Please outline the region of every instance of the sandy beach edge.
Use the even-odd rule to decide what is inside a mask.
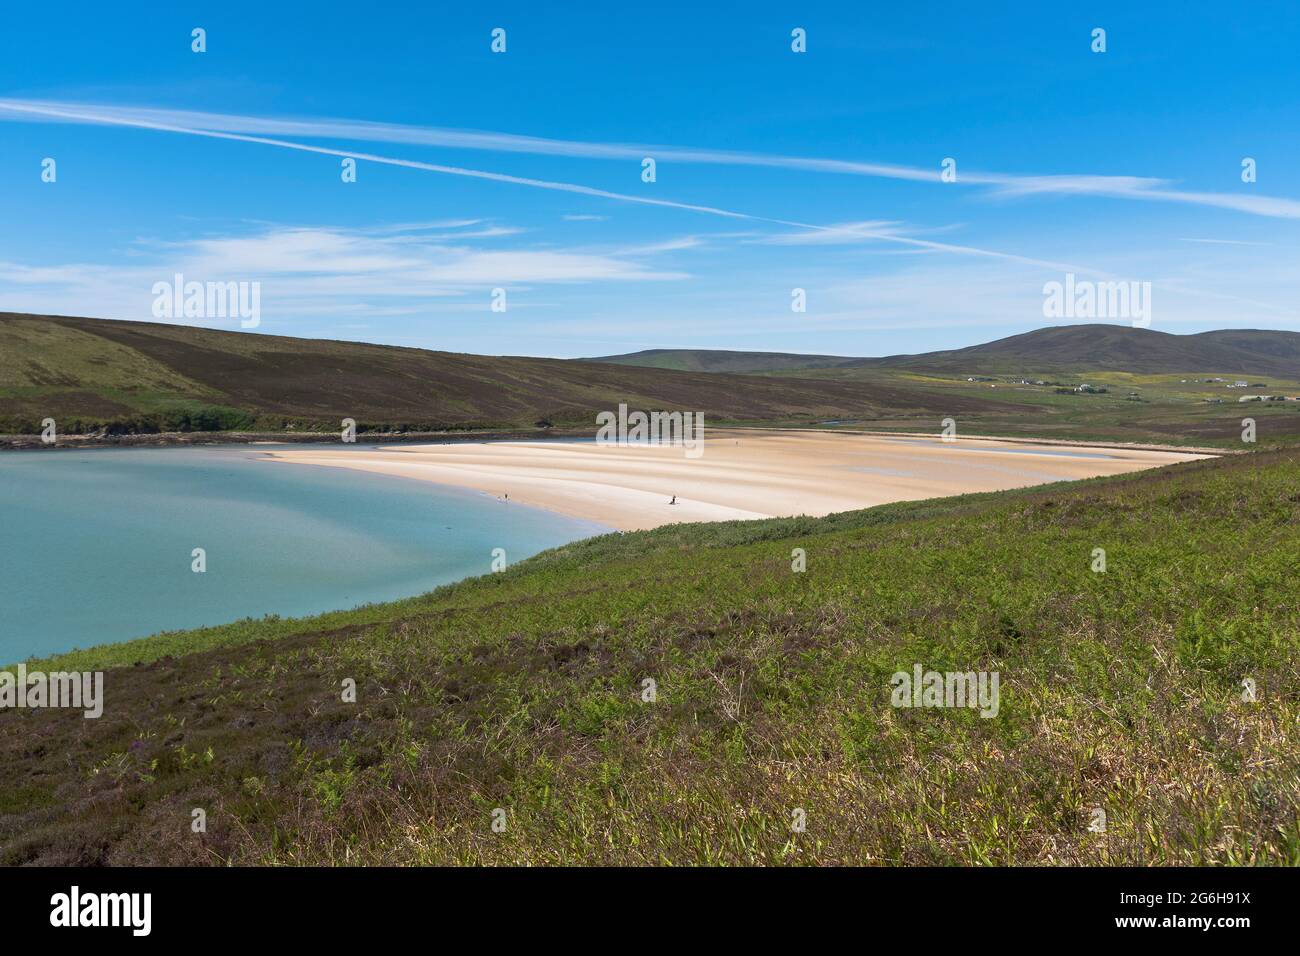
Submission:
[[[589,441],[486,441],[471,443],[388,446],[363,444],[357,448],[260,450],[264,460],[352,469],[467,489],[618,530],[641,530],[674,523],[757,519],[801,515],[817,516],[898,501],[950,496],[1124,473],[1210,457],[1206,452],[1053,441],[1011,442],[968,436],[943,444],[935,434],[867,433],[813,429],[716,429],[706,443],[707,454],[695,460],[670,447],[599,446]]]

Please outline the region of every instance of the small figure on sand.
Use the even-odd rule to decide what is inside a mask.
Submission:
[[[673,495],[671,501],[668,503],[671,505],[675,505],[676,503],[676,497],[677,496]]]

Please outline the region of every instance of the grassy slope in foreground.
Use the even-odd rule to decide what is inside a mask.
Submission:
[[[169,638],[159,649],[214,648],[107,672],[107,710],[98,722],[51,710],[0,712],[0,862],[797,863],[1300,863],[1299,639],[1294,568],[1300,558],[1300,452],[1277,451],[1181,465],[1145,474],[988,495],[901,504],[829,517],[667,528],[582,542],[415,600],[302,622],[249,623]],[[889,676],[916,663],[939,670],[999,670],[1001,710],[993,720],[969,711],[890,708]],[[148,656],[149,643],[73,656],[78,667]],[[1108,833],[1088,833],[1089,809],[1106,808]],[[191,808],[207,809],[208,833],[190,833]],[[642,678],[657,680],[657,703],[640,702]],[[807,572],[791,573],[792,548],[807,549]],[[357,680],[358,703],[340,702],[343,679]],[[1096,547],[1107,549],[1107,573],[1089,570]],[[791,833],[792,809],[807,811],[807,832]],[[1242,701],[1241,680],[1257,682],[1258,702]],[[507,831],[491,831],[495,807],[507,810]]]

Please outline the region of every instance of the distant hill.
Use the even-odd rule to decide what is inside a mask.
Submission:
[[[626,401],[631,408],[695,410],[715,421],[793,421],[872,416],[895,411],[907,416],[1018,408],[1013,402],[943,397],[908,387],[853,380],[841,382],[723,375],[551,359],[484,356],[327,340],[315,340],[153,323],[0,313],[0,431],[38,432],[41,418],[54,417],[63,431],[109,426],[118,431],[280,430],[287,426],[337,428],[342,417],[354,417],[359,425],[423,430],[533,426],[539,422],[594,426],[594,415]]]
[[[859,359],[834,356],[768,352],[674,349],[650,349],[632,353],[582,359],[578,361],[691,371],[737,373],[765,372],[778,370],[831,368],[856,363]]]
[[[851,358],[811,355],[693,350],[653,350],[584,361],[603,361],[629,365],[689,368],[706,372],[722,371],[771,372],[895,368],[952,373],[1030,373],[1118,371],[1149,374],[1214,373],[1300,378],[1300,333],[1262,330],[1225,330],[1186,335],[1108,324],[1092,324],[1045,328],[962,349],[875,358]]]
[[[1300,379],[1300,333],[1262,330],[1226,330],[1184,335],[1117,325],[1093,324],[1046,328],[962,349],[861,361],[860,365],[879,365],[934,370],[992,372],[1111,371],[1153,374],[1170,373],[1220,373],[1266,375]]]

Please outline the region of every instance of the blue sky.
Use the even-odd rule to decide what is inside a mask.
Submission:
[[[322,2],[306,8],[229,2],[118,6],[71,4],[11,6],[0,43],[0,309],[152,320],[153,284],[181,272],[187,280],[261,282],[261,333],[352,339],[488,354],[597,355],[653,347],[726,348],[871,355],[953,348],[1043,326],[1043,284],[1073,272],[1082,279],[1151,282],[1151,328],[1180,333],[1227,327],[1300,328],[1300,186],[1300,14],[1292,4],[1110,3],[913,4],[902,10],[858,3],[580,4],[369,5]],[[340,181],[344,155],[360,156],[355,184]],[[791,51],[793,28],[807,30],[807,53]],[[206,30],[207,52],[191,52],[192,28]],[[1256,160],[1258,181],[1242,183],[1242,158]],[[492,29],[506,30],[506,53],[490,51]],[[642,158],[656,158],[656,182],[642,182]],[[957,182],[941,182],[940,164],[955,158]],[[806,289],[807,312],[790,310],[794,288]],[[506,289],[506,312],[491,311],[492,289]],[[1091,52],[1095,27],[1106,29],[1106,53]],[[55,183],[40,179],[45,157],[57,161]],[[192,322],[237,330],[237,319]]]

